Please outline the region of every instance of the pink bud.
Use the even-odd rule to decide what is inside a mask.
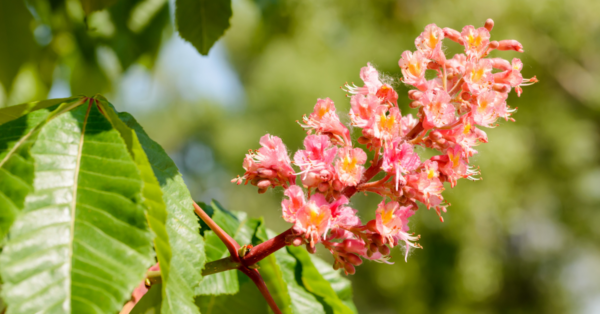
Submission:
[[[461,92],[461,98],[466,101],[467,101],[471,98],[471,94],[467,92],[463,92],[462,94]]]
[[[437,140],[441,138],[442,136],[442,134],[438,131],[434,131],[430,133],[429,137],[433,140]]]
[[[369,246],[369,251],[372,252],[377,252],[378,250],[378,246],[376,244],[372,243]]]
[[[292,244],[297,247],[303,244],[304,241],[303,241],[302,237],[297,237],[293,239]]]
[[[332,175],[330,171],[326,170],[322,170],[320,173],[321,180],[325,181],[329,181],[331,179]]]
[[[370,143],[370,139],[368,139],[368,138],[364,136],[361,136],[357,139],[358,143],[359,143],[363,145],[368,145],[366,144]]]
[[[346,255],[346,258],[348,262],[356,266],[357,266],[361,265],[363,261],[362,260],[360,257],[355,254],[350,253]]]
[[[384,245],[383,238],[380,234],[375,234],[373,237],[373,239],[374,243],[378,246],[382,246]]]
[[[497,84],[493,84],[492,89],[496,91],[502,93],[508,93],[510,90],[510,86],[505,84],[501,84],[495,83]]]
[[[307,243],[306,246],[307,251],[312,254],[314,254],[316,252],[316,248],[315,246],[311,246],[310,243]]]
[[[497,49],[499,45],[499,42],[497,41],[491,41],[488,47],[490,50]]]
[[[494,21],[491,19],[487,19],[484,25],[485,28],[489,31],[491,31],[493,29],[494,25]]]
[[[378,233],[376,222],[376,220],[372,220],[368,222],[366,226],[367,226],[368,230],[375,233]]]
[[[379,247],[379,251],[382,255],[386,256],[390,254],[390,250],[388,246],[384,245]]]
[[[259,168],[257,172],[260,176],[268,178],[272,178],[276,176],[276,172],[270,169],[266,169],[262,168],[260,170]]]
[[[417,100],[420,99],[423,94],[421,91],[417,90],[410,90],[408,93],[409,99],[413,100]]]
[[[515,40],[501,40],[497,49],[503,51],[509,50],[513,50],[519,52],[524,52],[522,44]]]
[[[346,273],[351,275],[355,274],[355,268],[352,264],[348,263],[347,262],[344,266]]]
[[[335,180],[334,182],[333,180],[333,188],[336,190],[341,191],[344,187],[344,186],[339,180]]]
[[[461,33],[456,30],[449,28],[448,29],[447,27],[443,29],[445,37],[462,45],[463,43],[461,36]]]
[[[257,187],[260,189],[264,189],[266,190],[270,185],[271,187],[271,182],[268,180],[262,180],[257,183]]]
[[[329,185],[327,183],[323,182],[318,185],[318,190],[321,192],[325,192],[329,189]]]
[[[409,103],[409,107],[414,109],[423,106],[423,103],[420,101],[417,100],[413,101]]]

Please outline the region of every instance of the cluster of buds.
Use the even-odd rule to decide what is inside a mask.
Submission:
[[[334,267],[352,275],[363,258],[383,262],[389,261],[390,249],[403,243],[406,260],[410,248],[421,247],[415,242],[420,238],[409,232],[408,220],[418,208],[418,203],[435,210],[443,222],[442,214],[449,205],[442,197],[445,181],[453,188],[459,178],[477,180],[478,171],[469,166],[469,158],[477,153],[475,146],[488,141],[486,133],[477,127],[493,127],[498,118],[514,121],[510,115],[516,111],[505,104],[509,93],[513,88],[519,97],[522,92],[521,87],[537,82],[536,78],[524,79],[521,74],[522,62],[516,58],[509,62],[500,58],[485,58],[494,50],[511,50],[523,52],[522,45],[514,40],[489,41],[494,22],[489,18],[483,27],[465,26],[462,32],[429,24],[415,41],[417,51],[403,51],[399,64],[403,75],[402,82],[416,88],[409,91],[410,108],[417,109],[416,116],[409,114],[403,116],[398,106],[398,95],[370,63],[359,72],[365,86],[345,85],[344,90],[348,92],[351,106],[349,117],[352,125],[363,132],[356,141],[375,155],[368,164],[366,151],[353,145],[349,130],[340,120],[333,102],[328,98],[318,100],[312,113],[298,123],[309,133],[304,141],[305,149],[296,152],[292,162],[282,141],[277,136],[265,135],[260,141],[262,148],[247,155],[244,161],[245,174],[231,182],[249,182],[259,188],[259,193],[280,186],[285,190],[282,204],[283,218],[293,226],[287,243],[295,245],[306,245],[309,252],[314,253],[319,242],[332,253],[335,259]],[[375,193],[383,198],[376,210],[376,219],[363,224],[356,214],[356,210],[348,206],[349,200],[356,192]],[[446,59],[442,44],[445,37],[465,47],[465,53]],[[419,155],[417,146],[433,149],[441,153],[423,161]],[[380,179],[371,181],[380,172]],[[300,169],[296,172],[292,164]]]

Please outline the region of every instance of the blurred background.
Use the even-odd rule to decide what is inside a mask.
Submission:
[[[247,150],[259,148],[258,139],[267,132],[282,138],[291,152],[301,147],[305,134],[295,122],[311,111],[317,98],[331,97],[345,121],[350,101],[339,88],[346,82],[360,83],[359,70],[369,62],[395,81],[404,115],[409,112],[406,87],[399,83],[398,59],[404,50],[414,50],[414,39],[430,23],[459,30],[465,25],[482,26],[487,17],[496,21],[491,39],[516,39],[524,45],[526,53],[494,52],[493,56],[523,59],[525,77],[537,76],[541,83],[527,88],[519,99],[512,93],[508,104],[517,108],[516,123],[504,122],[497,129],[487,129],[490,142],[481,146],[472,163],[480,167],[484,181],[461,181],[455,189],[448,187],[444,194],[451,205],[442,224],[435,213],[421,208],[410,222],[411,230],[422,235],[423,250],[414,250],[405,264],[401,250],[394,253],[394,265],[365,262],[350,279],[354,282],[354,299],[361,313],[600,313],[600,87],[600,0],[409,1],[311,0],[233,0],[232,26],[205,58],[173,32],[173,3],[168,0],[141,0],[119,1],[109,9],[85,17],[77,0],[0,0],[0,107],[47,98],[102,93],[120,110],[132,113],[151,136],[165,148],[178,165],[195,199],[204,202],[214,198],[232,210],[247,211],[252,216],[264,216],[271,229],[280,232],[290,227],[280,217],[281,190],[258,195],[255,186],[235,186],[229,180],[243,172],[242,161]],[[372,219],[379,198],[359,195],[351,202],[364,221]],[[448,57],[462,49],[448,41]],[[323,248],[318,253],[327,259]]]

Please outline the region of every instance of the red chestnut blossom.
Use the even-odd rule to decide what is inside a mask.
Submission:
[[[353,274],[363,258],[388,263],[392,249],[403,241],[406,247],[405,261],[410,247],[421,248],[416,242],[420,237],[408,233],[408,219],[419,209],[419,202],[429,209],[433,207],[443,222],[441,215],[449,205],[442,196],[445,182],[454,189],[460,179],[477,180],[478,173],[470,164],[470,158],[477,153],[476,146],[489,141],[486,133],[477,127],[495,127],[499,118],[514,122],[511,116],[515,111],[507,105],[508,95],[513,88],[519,96],[523,87],[537,82],[536,78],[525,79],[522,75],[523,64],[516,58],[510,62],[499,57],[485,58],[496,50],[511,50],[523,52],[522,44],[514,40],[490,41],[490,32],[495,24],[488,18],[483,27],[465,26],[461,32],[448,28],[441,29],[434,24],[427,25],[415,41],[416,51],[404,51],[398,63],[402,72],[402,82],[415,88],[407,93],[413,113],[401,113],[398,104],[398,95],[391,85],[382,82],[380,73],[369,63],[359,71],[364,83],[362,87],[346,84],[344,88],[350,95],[349,117],[352,125],[362,130],[357,142],[373,152],[374,158],[368,163],[365,151],[352,142],[348,128],[341,123],[333,103],[329,98],[318,100],[311,115],[303,117],[302,127],[310,134],[304,140],[305,148],[296,152],[294,162],[300,171],[293,170],[285,147],[279,138],[266,134],[260,141],[262,148],[247,155],[243,164],[246,173],[232,182],[249,181],[263,192],[269,187],[281,186],[285,189],[282,210],[283,219],[293,224],[289,243],[296,245],[306,244],[308,251],[314,253],[316,243],[321,243],[334,256],[334,269],[343,269],[346,274]],[[348,206],[350,198],[357,192],[375,193],[383,198],[375,212],[376,218],[363,225],[355,209]],[[442,43],[445,38],[464,46],[465,52],[446,59]],[[433,157],[421,162],[418,146],[438,152]]]
[[[451,98],[446,91],[439,89],[430,89],[425,93],[421,99],[424,106],[423,110],[425,114],[425,118],[423,122],[423,126],[425,129],[438,128],[443,127],[455,121],[455,109],[454,105],[450,103]]]
[[[313,129],[318,134],[323,134],[329,136],[332,141],[336,143],[341,143],[350,144],[351,142],[348,129],[341,123],[336,113],[336,109],[332,100],[328,98],[324,99],[319,99],[315,105],[313,113],[310,114],[308,118],[304,115],[303,120],[304,124],[300,124],[303,128],[308,130],[309,135]]]
[[[346,186],[353,186],[357,185],[361,178],[364,171],[363,165],[365,164],[367,157],[366,153],[360,148],[342,148],[339,152],[339,157],[335,164],[336,173],[339,181]]]

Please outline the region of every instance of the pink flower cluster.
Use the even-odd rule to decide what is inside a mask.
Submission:
[[[442,197],[445,181],[453,188],[460,178],[475,180],[478,172],[469,166],[469,158],[477,153],[475,146],[488,141],[486,133],[477,127],[494,127],[497,119],[513,120],[510,116],[515,110],[506,105],[506,100],[513,87],[519,97],[522,92],[521,87],[535,83],[537,78],[525,79],[521,76],[522,62],[516,58],[509,62],[500,58],[485,58],[494,50],[512,50],[523,52],[522,45],[514,40],[489,41],[494,22],[489,18],[483,27],[465,26],[462,32],[429,24],[415,41],[417,51],[403,51],[399,64],[403,75],[402,82],[416,88],[409,91],[410,108],[419,109],[415,117],[409,114],[403,116],[398,106],[398,95],[370,63],[359,72],[365,86],[346,85],[345,89],[350,95],[350,121],[353,126],[361,129],[362,133],[356,141],[375,155],[367,164],[367,153],[361,148],[355,147],[348,128],[340,120],[333,102],[328,98],[318,100],[311,115],[304,117],[300,125],[309,133],[304,141],[304,149],[296,152],[292,162],[281,139],[267,134],[260,139],[261,149],[247,155],[244,161],[245,175],[231,181],[240,184],[245,181],[257,186],[260,194],[279,185],[285,189],[282,205],[283,218],[293,225],[290,243],[296,245],[306,244],[308,250],[314,253],[319,242],[334,255],[336,269],[343,268],[347,274],[353,274],[363,258],[387,262],[391,249],[401,243],[405,246],[405,260],[411,247],[420,247],[416,242],[420,237],[409,233],[408,220],[418,208],[417,202],[429,209],[434,208],[440,217],[448,205]],[[376,219],[363,224],[356,214],[356,210],[348,206],[350,197],[357,192],[372,192],[384,197],[376,210]],[[464,46],[466,51],[447,60],[441,43],[445,37]],[[418,146],[437,150],[440,154],[423,161],[417,152]],[[380,179],[371,181],[380,172]],[[296,172],[292,164],[300,169]]]

